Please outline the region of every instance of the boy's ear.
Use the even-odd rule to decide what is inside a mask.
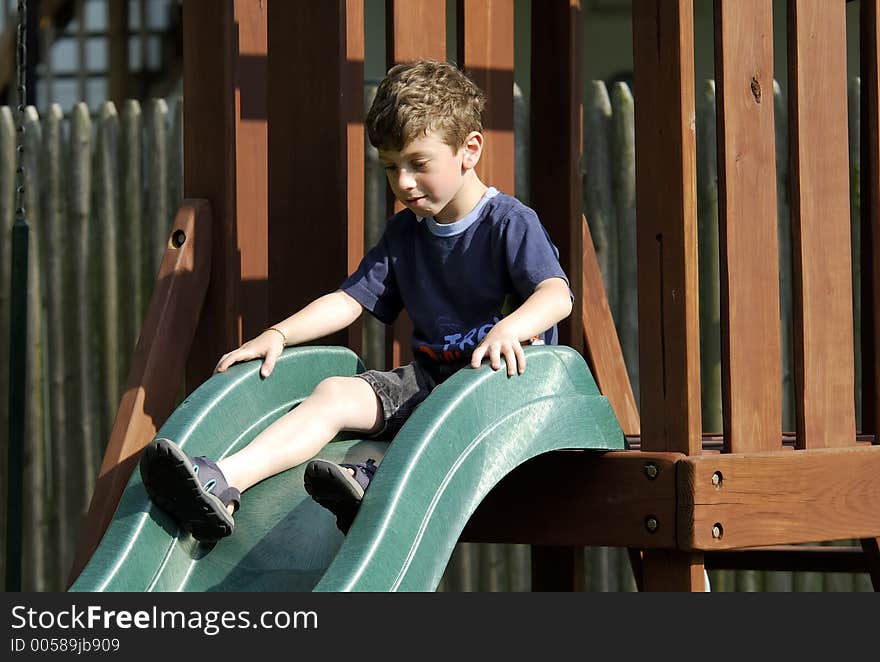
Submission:
[[[462,167],[467,170],[476,167],[481,155],[483,144],[483,135],[479,132],[474,131],[469,134],[466,139],[463,148],[463,154]]]

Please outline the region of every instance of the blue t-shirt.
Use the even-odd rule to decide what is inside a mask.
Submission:
[[[476,207],[464,218],[449,224],[439,224],[431,217],[419,218],[410,210],[403,210],[389,219],[381,239],[365,256],[357,269],[340,287],[383,323],[391,324],[405,307],[413,323],[412,349],[414,357],[447,363],[465,361],[493,326],[530,296],[538,284],[548,278],[559,277],[569,282],[559,262],[559,253],[534,211],[513,197],[489,188]],[[546,344],[557,344],[557,330],[555,325],[538,338]]]

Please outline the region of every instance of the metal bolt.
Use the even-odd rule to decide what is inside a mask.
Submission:
[[[659,469],[657,465],[653,463],[647,463],[644,467],[644,472],[646,476],[649,480],[653,480],[657,478],[659,474]]]
[[[723,537],[723,527],[720,522],[713,525],[712,532],[713,538],[719,540]]]
[[[651,533],[655,533],[659,528],[659,522],[656,517],[652,516],[646,517],[645,523],[646,529]]]
[[[712,476],[712,482],[713,486],[717,487],[721,486],[723,480],[723,476],[720,471],[716,471]]]

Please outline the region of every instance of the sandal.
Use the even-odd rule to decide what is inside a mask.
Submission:
[[[216,463],[204,456],[191,457],[170,440],[159,438],[151,442],[146,448],[140,463],[140,471],[146,490],[153,502],[174,518],[183,529],[189,532],[199,541],[213,542],[231,534],[234,528],[234,521],[226,509],[229,504],[233,504],[233,513],[240,508],[240,491],[229,485]]]
[[[307,464],[304,475],[304,485],[306,490],[317,503],[331,511],[337,517],[337,526],[343,533],[347,533],[351,525],[366,491],[377,469],[376,460],[368,459],[365,463],[349,464],[339,464],[321,459],[314,459]],[[352,469],[356,475],[351,475],[346,469]]]

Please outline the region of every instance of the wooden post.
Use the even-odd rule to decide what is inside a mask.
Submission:
[[[267,81],[268,31],[266,3],[238,2],[235,6],[239,53],[236,58],[235,75],[235,114],[238,122],[235,142],[237,167],[236,180],[236,220],[238,249],[240,253],[240,277],[237,332],[242,342],[254,337],[268,326],[279,320],[269,318],[268,279],[269,275],[268,264],[268,144]]]
[[[814,448],[844,446],[855,443],[853,380],[854,373],[851,283],[851,253],[847,138],[846,29],[844,4],[789,1],[789,106],[792,240],[793,248],[797,448]]]
[[[530,195],[532,205],[560,252],[560,263],[568,276],[575,300],[571,316],[559,325],[559,342],[584,352],[582,297],[583,245],[582,188],[580,166],[582,143],[582,106],[581,53],[582,17],[579,0],[554,0],[550,2],[532,2],[531,116]],[[544,590],[548,587],[565,587],[568,591],[583,585],[583,549],[571,547],[551,551],[533,546],[532,575],[533,590]]]
[[[210,375],[220,356],[238,346],[240,340],[236,327],[235,311],[239,273],[235,222],[236,170],[236,124],[234,87],[235,33],[233,0],[191,0],[183,5],[183,45],[185,102],[184,107],[184,197],[206,199],[210,203],[213,219],[211,274],[208,289],[186,369],[186,391],[190,392]]]
[[[773,81],[772,8],[768,3],[751,0],[732,3],[716,2],[716,54],[719,218],[721,255],[721,304],[722,378],[725,451],[736,452],[779,449],[781,445],[781,365],[776,186]]]
[[[318,3],[270,2],[268,85],[269,224],[268,228],[269,320],[279,321],[321,295],[334,291],[356,267],[363,255],[363,188],[364,184],[363,119],[363,0],[340,0]],[[347,345],[360,353],[362,328],[358,322],[347,331],[318,342]],[[301,95],[308,89],[308,103],[304,103]]]
[[[487,102],[484,112],[484,126],[485,146],[476,171],[483,182],[513,196],[515,167],[513,126],[514,6],[513,0],[458,0],[458,63],[466,73],[486,94]]]
[[[694,123],[693,0],[635,0],[633,7],[633,31],[636,105],[635,110],[639,293],[639,337],[642,450],[700,453],[702,446],[700,389],[695,130]],[[702,556],[647,549],[643,558],[643,583],[645,590],[696,590],[702,578]]]
[[[388,67],[401,63],[421,58],[428,58],[446,61],[446,0],[386,0],[386,39]],[[410,341],[413,330],[412,323],[404,310],[386,334],[386,367],[390,369],[412,360]],[[389,191],[389,215],[401,211],[403,207]]]
[[[689,0],[636,0],[633,7],[635,81],[637,209],[638,231],[640,363],[642,438],[642,450],[699,453],[702,445],[700,401],[696,199],[693,58],[693,6]]]
[[[569,278],[576,302],[581,301],[582,243],[582,191],[580,167],[582,143],[582,109],[581,50],[582,18],[579,0],[554,0],[550,2],[534,2],[532,10],[531,117],[531,174],[530,193],[532,205],[560,252],[560,262]],[[559,325],[559,342],[583,352],[583,323],[581,306],[575,305],[569,318]]]

